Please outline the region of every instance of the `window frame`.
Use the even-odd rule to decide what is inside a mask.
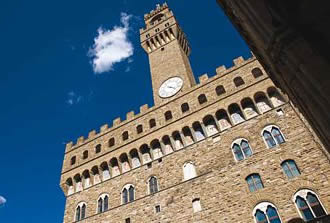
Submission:
[[[80,202],[76,205],[74,215],[74,222],[78,222],[82,220],[86,219],[87,205],[87,203],[83,201],[81,202]],[[82,216],[82,209],[85,204],[85,211],[84,215],[85,215],[83,219]],[[77,219],[77,213],[78,207],[80,208],[79,215],[79,219]]]
[[[261,202],[257,204],[253,210],[252,215],[254,219],[254,222],[257,223],[258,223],[257,219],[256,218],[256,214],[258,210],[262,212],[266,217],[267,223],[271,221],[270,220],[268,216],[267,211],[268,207],[270,206],[276,210],[278,216],[281,223],[283,223],[283,221],[276,206],[273,204],[269,202]]]
[[[127,184],[124,186],[123,187],[121,191],[121,203],[122,205],[130,203],[136,200],[136,193],[135,186],[132,184]],[[132,186],[134,190],[133,193],[134,191],[133,197],[134,195],[134,199],[132,200],[130,200],[129,191],[129,190],[131,186]],[[127,203],[124,203],[123,197],[123,193],[126,188],[127,192]]]
[[[295,178],[300,176],[301,174],[301,172],[296,162],[294,161],[296,160],[290,159],[286,159],[288,160],[284,160],[281,164],[282,170],[284,174],[287,178],[291,180],[291,179],[295,179]],[[292,169],[292,168],[289,163],[291,161],[293,162],[298,173],[298,175],[295,175],[293,170]],[[283,167],[285,164],[288,168],[288,169],[292,175],[292,177],[289,177],[287,173],[286,172]]]
[[[148,190],[148,194],[150,195],[155,194],[159,192],[159,182],[157,177],[153,175],[154,176],[151,176],[149,177],[147,182]],[[150,186],[151,182],[151,178],[152,180],[153,178],[156,179],[156,191],[151,192],[151,184]]]
[[[96,209],[96,213],[99,214],[103,213],[109,210],[109,196],[110,198],[109,194],[105,193],[101,193],[103,194],[99,195],[98,199],[96,201],[97,205]],[[101,212],[99,212],[99,203],[98,205],[99,199],[102,199],[102,203]],[[107,210],[105,210],[105,197],[108,197],[108,203],[107,207],[108,206]]]
[[[246,159],[247,159],[253,155],[253,150],[250,143],[248,142],[250,141],[245,138],[239,138],[235,140],[234,140],[231,145],[231,150],[233,154],[235,161],[238,162],[242,161]],[[241,145],[243,141],[246,141],[248,143],[251,153],[251,155],[250,156],[246,156],[242,147],[241,146]],[[234,146],[235,144],[239,146],[240,150],[243,155],[243,159],[241,160],[237,160],[234,150]]]
[[[276,148],[277,147],[287,142],[287,140],[283,133],[284,132],[282,132],[280,127],[275,125],[267,125],[267,126],[263,128],[261,132],[261,136],[268,149]],[[280,133],[283,139],[283,143],[279,144],[278,143],[276,139],[274,137],[272,133],[272,129],[274,128],[278,129],[278,130]],[[275,143],[276,144],[272,147],[269,146],[264,136],[265,131],[266,132],[268,132],[271,136]]]
[[[324,211],[327,216],[328,214],[328,212],[317,194],[313,191],[309,189],[299,189],[294,195],[292,199],[293,203],[294,203],[296,208],[298,212],[300,217],[305,220],[304,216],[302,214],[296,202],[297,198],[298,197],[302,198],[306,203],[312,214],[315,220],[316,217],[317,218],[314,212],[314,211],[309,203],[309,202],[307,199],[307,197],[309,193],[313,195],[317,198],[320,205]]]
[[[249,191],[249,192],[253,193],[254,192],[264,189],[264,185],[261,177],[259,173],[253,173],[249,175],[245,178],[245,182],[246,181]],[[258,177],[260,181],[262,187],[261,188],[257,187],[258,183],[258,180],[257,182],[256,177]],[[249,179],[252,179],[252,184],[249,183]],[[253,185],[253,191],[252,191],[250,186]]]

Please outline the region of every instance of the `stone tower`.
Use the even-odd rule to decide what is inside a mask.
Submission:
[[[165,3],[161,6],[157,4],[157,8],[144,16],[145,28],[140,29],[140,37],[142,46],[148,54],[152,79],[152,82],[154,101],[156,105],[173,99],[174,96],[178,96],[182,92],[195,85],[195,81],[189,60],[190,48],[188,41],[185,35],[172,12]]]
[[[296,112],[290,101],[276,87],[256,58],[245,59],[241,57],[234,59],[232,67],[219,66],[216,70],[216,75],[210,78],[206,74],[199,76],[199,84],[195,84],[188,58],[190,50],[186,39],[166,3],[145,16],[146,28],[141,30],[141,43],[149,55],[155,102],[155,106],[142,105],[138,114],[128,112],[124,121],[117,117],[112,123],[112,127],[105,123],[99,130],[90,131],[87,137],[79,137],[75,143],[71,142],[66,145],[60,184],[67,199],[63,223],[219,223],[291,223],[325,218],[330,210],[330,192],[329,188],[330,170],[329,160],[317,137],[300,114]]]

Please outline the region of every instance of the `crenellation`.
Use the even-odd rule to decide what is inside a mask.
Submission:
[[[221,75],[225,73],[227,69],[225,65],[222,65],[217,68],[216,69],[216,73],[217,75]]]
[[[209,78],[208,75],[209,74],[204,74],[200,76],[199,75],[199,80],[200,84],[203,84],[207,82]]]
[[[121,118],[119,117],[113,120],[113,127],[118,126],[121,122]]]
[[[108,124],[105,124],[101,126],[100,129],[100,133],[105,133],[109,128]]]
[[[135,116],[135,115],[134,111],[131,111],[127,113],[126,116],[126,120],[130,120],[134,118]]]
[[[197,86],[189,62],[186,38],[183,33],[170,33],[172,37],[163,49],[149,51],[145,48],[149,56],[155,105],[149,108],[148,104],[142,105],[138,114],[131,111],[126,114],[126,120],[114,119],[112,128],[106,124],[101,127],[99,135],[94,130],[88,133],[88,140],[81,136],[74,147],[73,142],[67,143],[60,184],[66,196],[66,203],[64,223],[79,222],[97,223],[102,222],[128,222],[136,223],[145,222],[256,222],[254,210],[262,210],[265,215],[271,209],[273,220],[279,223],[289,222],[301,215],[293,199],[294,194],[307,188],[310,194],[318,195],[325,210],[330,210],[330,192],[327,181],[330,177],[330,165],[319,144],[316,135],[312,133],[286,96],[278,90],[258,61],[254,56],[246,60],[242,57],[235,58],[230,69],[223,66],[216,68],[216,75],[209,78],[207,74],[201,75]],[[164,6],[158,5],[156,9],[144,17],[155,21],[155,33],[162,33],[162,28],[156,21],[162,21],[170,28],[169,18],[157,15]],[[160,86],[164,86],[165,92],[164,96],[159,96]],[[156,205],[160,205],[156,212]]]
[[[239,66],[245,62],[244,58],[241,56],[239,57],[234,59],[233,62],[235,66]]]
[[[88,137],[89,140],[93,139],[96,135],[96,130],[93,130],[89,132]]]
[[[77,145],[83,144],[85,139],[84,140],[84,136],[80,136],[77,140],[76,146]]]
[[[147,112],[149,108],[148,104],[143,104],[145,105],[140,106],[140,113],[142,114]]]

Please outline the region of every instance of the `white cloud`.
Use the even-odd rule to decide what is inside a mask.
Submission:
[[[4,205],[7,201],[4,197],[0,196],[0,206]]]
[[[132,43],[128,40],[128,33],[130,29],[129,21],[132,16],[125,13],[121,13],[121,25],[113,27],[113,29],[109,30],[103,29],[101,26],[98,30],[98,36],[94,39],[94,43],[93,47],[89,49],[89,55],[92,59],[93,68],[94,72],[98,74],[101,73],[113,70],[114,64],[121,62],[127,59],[133,55],[134,48]]]
[[[83,97],[76,94],[74,91],[70,91],[67,95],[66,103],[70,105],[78,104],[78,103],[82,101]]]

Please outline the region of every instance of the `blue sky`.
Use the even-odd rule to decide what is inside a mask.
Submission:
[[[143,26],[143,15],[163,1],[147,0],[140,1],[132,0],[111,1],[107,0],[85,1],[70,0],[44,1],[2,0],[0,4],[0,37],[1,47],[0,62],[1,66],[0,75],[0,132],[1,144],[0,167],[2,171],[0,183],[0,195],[8,201],[3,205],[0,198],[0,223],[55,223],[62,222],[65,202],[64,196],[59,186],[59,182],[65,143],[84,135],[117,117],[124,119],[127,112],[133,110],[137,112],[140,106],[146,103],[152,105],[152,93],[148,59],[139,44],[139,28]],[[169,0],[168,4],[173,10],[188,38],[192,49],[191,62],[196,77],[205,73],[214,75],[216,67],[224,64],[229,68],[232,64],[232,59],[239,56],[249,57],[249,50],[218,6],[215,1],[179,1]],[[91,57],[99,52],[94,42],[95,38],[100,37],[98,31],[101,26],[104,35],[114,30],[114,26],[121,29],[127,47],[123,53],[115,46],[108,49],[115,58],[98,61]],[[120,21],[123,12],[130,16],[127,24]]]

